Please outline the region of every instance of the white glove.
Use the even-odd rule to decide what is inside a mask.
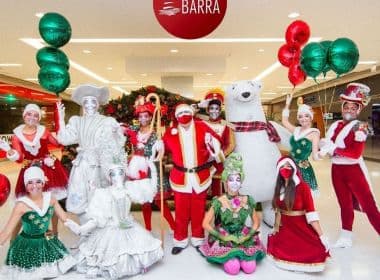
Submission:
[[[293,97],[293,94],[287,94],[286,99],[286,103],[285,103],[287,107],[290,105]]]
[[[54,159],[50,157],[46,157],[45,159],[44,157],[44,164],[49,167],[53,167],[54,165],[55,160]]]
[[[150,160],[156,161],[160,160],[163,156],[165,151],[164,150],[164,144],[162,140],[156,140],[152,147],[152,154],[150,158]],[[156,155],[157,153],[157,157]]]
[[[71,219],[67,219],[65,223],[63,224],[67,227],[75,234],[78,235],[80,235],[80,230],[81,226],[72,220]]]
[[[328,237],[322,234],[320,237],[319,235],[319,237],[321,241],[321,242],[325,248],[325,252],[328,252],[330,248]]]
[[[323,146],[320,150],[319,154],[322,156],[326,156],[328,154],[333,155],[336,148],[337,148],[336,144],[334,144],[334,143],[330,141],[331,142],[329,142],[324,145]]]
[[[205,136],[205,141],[204,139],[207,149],[212,157],[214,158],[216,157],[213,147],[212,137],[210,133],[206,133]]]
[[[4,141],[5,140],[0,139],[0,149],[6,152],[10,151],[11,149],[11,148],[8,142]]]
[[[93,231],[97,226],[97,224],[95,220],[89,220],[88,222],[80,226],[79,233],[81,235],[87,235]]]
[[[56,103],[58,114],[59,121],[60,127],[60,128],[64,128],[65,124],[64,117],[65,119],[65,108],[64,104],[59,101],[59,102]]]
[[[366,133],[362,130],[357,130],[355,133],[355,141],[360,142],[365,142],[367,138],[367,133]]]

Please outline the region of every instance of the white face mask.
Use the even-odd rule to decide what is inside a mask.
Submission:
[[[218,119],[221,114],[221,109],[219,105],[215,104],[211,104],[208,108],[208,110],[209,116],[211,120],[215,120]]]
[[[125,173],[124,169],[120,168],[116,168],[118,169],[114,169],[110,170],[109,174],[111,183],[114,186],[123,186],[125,178]]]
[[[355,119],[355,115],[354,117],[351,113],[346,113],[344,114],[343,115],[343,119],[347,121],[350,121]]]
[[[99,104],[97,100],[96,97],[92,96],[87,96],[82,98],[82,106],[85,114],[88,115],[93,115],[98,112]]]
[[[240,174],[232,174],[228,176],[226,184],[227,184],[228,189],[232,192],[238,192],[241,187],[241,181]]]

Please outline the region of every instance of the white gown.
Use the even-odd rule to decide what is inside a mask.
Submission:
[[[121,129],[115,119],[98,114],[90,116],[75,116],[71,117],[67,125],[59,130],[57,137],[58,141],[64,145],[79,144],[77,157],[73,162],[73,166],[70,175],[68,186],[68,195],[66,203],[67,210],[76,214],[82,214],[85,210],[94,190],[99,187],[107,184],[105,175],[107,167],[115,161],[122,162],[126,159],[124,157],[125,153],[124,150],[125,138]]]
[[[112,187],[96,189],[88,207],[87,216],[90,220],[94,220],[97,225],[96,229],[90,233],[88,237],[80,244],[78,253],[76,257],[79,262],[77,269],[79,273],[86,273],[90,270],[98,275],[113,279],[134,275],[144,272],[148,267],[160,260],[163,256],[163,251],[161,247],[161,241],[155,238],[138,223],[135,221],[130,213],[131,202],[124,187]],[[119,226],[124,221],[124,227]]]

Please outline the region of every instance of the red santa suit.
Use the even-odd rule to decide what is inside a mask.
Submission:
[[[375,199],[370,186],[369,174],[362,156],[364,149],[367,136],[367,131],[361,127],[364,125],[358,120],[354,120],[347,122],[341,120],[333,123],[330,127],[327,133],[327,140],[333,141],[332,148],[330,148],[332,156],[332,180],[334,188],[341,210],[342,229],[351,233],[354,219],[354,208],[360,209],[365,212],[370,222],[379,235],[380,233],[380,213],[377,207]],[[341,95],[342,99],[351,102],[355,102],[363,107],[363,101],[364,96],[358,88],[357,84],[349,84],[344,95]]]
[[[223,169],[223,165],[222,161],[233,151],[235,147],[235,140],[233,130],[227,125],[226,121],[220,117],[214,120],[210,119],[204,121],[219,137],[221,143],[221,147],[222,151],[220,161],[219,163],[214,162],[214,167],[217,169],[213,177],[211,187],[211,196],[219,196],[222,194],[221,175]],[[222,94],[218,91],[212,90],[205,96],[205,100],[200,103],[200,107],[208,107],[210,101],[215,100],[219,101],[220,107],[223,103],[224,99]]]
[[[180,125],[168,129],[163,136],[163,140],[166,152],[171,154],[174,166],[171,171],[169,178],[170,184],[174,193],[175,205],[175,219],[174,242],[175,247],[185,248],[188,243],[188,227],[191,222],[191,242],[193,246],[198,246],[202,244],[204,237],[204,231],[202,227],[202,221],[204,217],[207,193],[207,190],[211,183],[213,174],[215,169],[210,158],[210,150],[206,142],[207,138],[211,140],[214,144],[215,153],[219,152],[217,145],[220,144],[217,139],[217,136],[204,122],[191,120],[190,126],[186,129]],[[182,104],[183,108],[192,110],[189,105]],[[179,109],[177,107],[176,114]]]

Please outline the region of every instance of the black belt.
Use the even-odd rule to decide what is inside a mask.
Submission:
[[[205,169],[209,168],[213,165],[213,161],[211,161],[199,166],[191,168],[187,168],[179,166],[175,164],[174,163],[174,167],[178,170],[183,172],[194,173],[198,172]]]

